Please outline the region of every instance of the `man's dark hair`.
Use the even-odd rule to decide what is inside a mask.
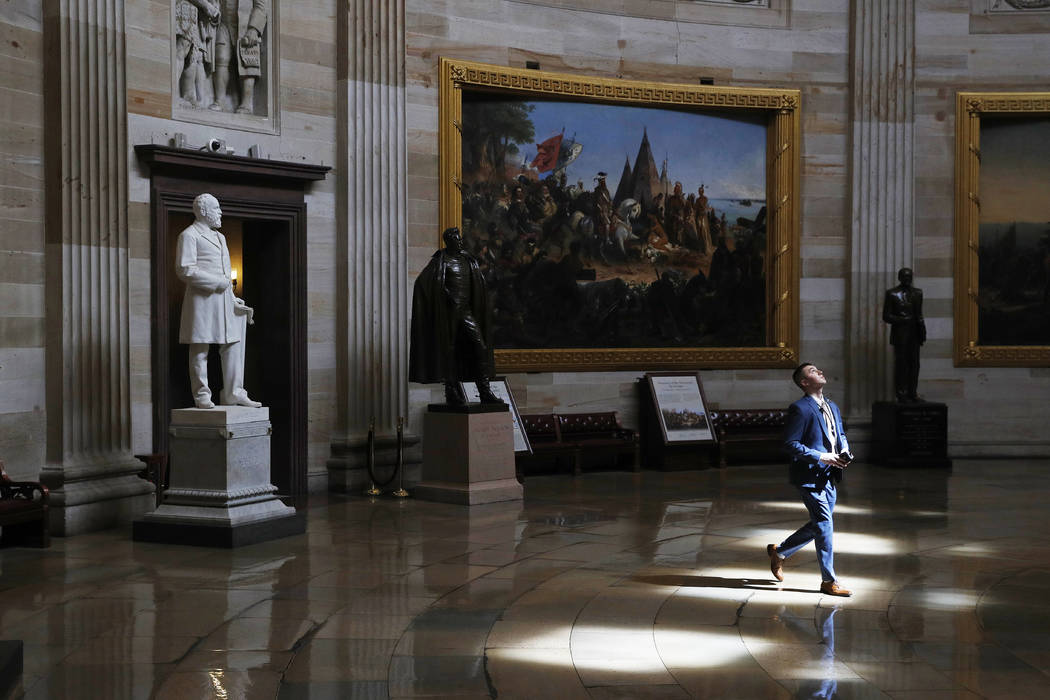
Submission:
[[[813,366],[812,363],[804,362],[796,367],[792,374],[792,380],[798,387],[804,391],[804,389],[801,383],[805,368],[809,366]]]

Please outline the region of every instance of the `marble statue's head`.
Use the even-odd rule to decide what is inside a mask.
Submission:
[[[212,194],[204,193],[195,198],[193,204],[194,212],[197,219],[203,221],[210,227],[214,229],[220,228],[221,224],[221,209],[218,201]]]

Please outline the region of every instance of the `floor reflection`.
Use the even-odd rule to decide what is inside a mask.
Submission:
[[[527,479],[525,502],[468,508],[427,502],[319,496],[312,501],[305,535],[228,551],[132,542],[123,530],[55,540],[51,550],[0,549],[0,638],[25,640],[25,671],[17,697],[300,698],[354,697],[575,698],[647,697],[820,698],[1035,697],[1044,695],[1050,673],[1050,580],[1048,573],[1050,514],[1038,496],[1050,487],[1045,461],[956,461],[954,471],[893,471],[859,464],[852,467],[836,512],[836,569],[855,596],[841,600],[819,594],[819,573],[812,549],[790,559],[782,583],[771,578],[764,545],[797,522],[801,506],[792,501],[783,466],[671,473],[590,472],[579,478],[548,476]]]

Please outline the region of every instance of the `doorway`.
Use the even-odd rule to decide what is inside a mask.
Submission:
[[[175,251],[179,233],[193,222],[193,198],[207,191],[218,199],[223,212],[223,230],[238,277],[235,293],[255,310],[254,324],[248,327],[245,366],[245,386],[251,397],[269,408],[271,425],[271,479],[285,503],[299,508],[307,499],[306,207],[303,188],[311,181],[323,179],[330,168],[197,152],[152,145],[136,147],[137,155],[151,167],[152,251],[152,336],[153,452],[168,455],[168,428],[171,410],[194,405],[188,382],[188,347],[177,342],[184,286],[175,274]],[[209,354],[209,383],[215,397],[222,385],[221,366],[216,345]]]

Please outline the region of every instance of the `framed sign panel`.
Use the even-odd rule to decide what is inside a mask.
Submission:
[[[515,453],[525,453],[532,454],[532,450],[522,424],[514,398],[504,377],[497,377],[490,382],[490,387],[494,395],[499,398],[507,404],[512,418]],[[474,382],[461,382],[464,393],[469,403],[480,403],[478,388]]]
[[[493,335],[496,367],[503,371],[580,371],[714,367],[789,367],[797,364],[799,263],[798,240],[800,93],[796,90],[654,83],[553,73],[441,59],[440,127],[440,228],[457,226],[485,275],[494,306]]]
[[[649,373],[645,374],[665,445],[716,443],[716,438],[711,424],[699,373],[668,373]]]

